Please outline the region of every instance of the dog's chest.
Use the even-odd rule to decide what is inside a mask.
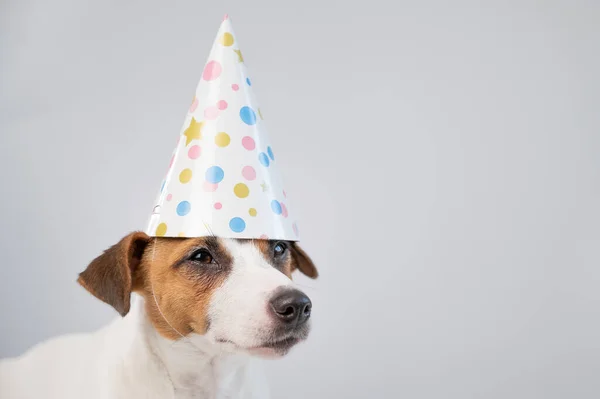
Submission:
[[[262,369],[253,363],[249,364],[240,362],[234,358],[228,357],[217,360],[198,372],[183,372],[173,376],[174,395],[176,399],[242,399],[259,398],[264,399],[268,397]]]

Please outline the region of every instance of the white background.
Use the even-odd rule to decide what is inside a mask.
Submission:
[[[598,398],[600,394],[600,230],[599,3],[595,1],[312,1],[244,1],[224,3],[197,1],[2,0],[0,4],[0,183],[0,356],[16,355],[43,339],[63,333],[97,329],[116,314],[74,282],[90,260],[131,230],[143,229],[222,15],[230,12],[263,112],[307,250],[319,265],[322,277],[316,281],[297,278],[314,301],[314,334],[285,360],[268,363],[275,398]]]

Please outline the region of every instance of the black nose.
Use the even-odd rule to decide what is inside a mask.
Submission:
[[[272,312],[276,317],[278,319],[285,323],[300,325],[306,322],[310,316],[312,304],[310,300],[303,292],[293,289],[295,290],[287,290],[281,293],[277,294],[271,299],[270,304]]]

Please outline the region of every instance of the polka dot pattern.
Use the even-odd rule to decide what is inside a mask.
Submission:
[[[191,105],[190,104],[189,113],[193,113],[196,109],[198,105],[199,102],[197,98],[195,96]]]
[[[249,189],[247,185],[243,183],[239,183],[234,186],[234,192],[237,198],[247,198],[250,192]]]
[[[282,207],[280,203],[276,200],[272,200],[271,203],[271,208],[274,214],[275,213],[277,215],[281,215],[282,213]]]
[[[186,216],[191,210],[191,206],[190,202],[186,201],[181,201],[177,206],[176,211],[179,216]]]
[[[233,45],[234,43],[234,38],[232,34],[228,32],[225,32],[220,38],[220,42],[223,46],[228,47]]]
[[[236,233],[240,233],[244,231],[246,227],[246,223],[245,222],[242,218],[238,217],[235,217],[230,220],[229,225],[230,229],[234,232]]]
[[[217,35],[208,60],[200,72],[201,78],[188,107],[184,125],[178,138],[177,146],[170,161],[166,179],[161,182],[161,191],[154,206],[147,231],[149,235],[171,237],[198,237],[214,234],[220,237],[297,240],[297,229],[293,215],[288,208],[288,200],[282,186],[275,156],[263,120],[263,114],[254,94],[254,86],[238,45],[238,38],[233,32],[230,19],[225,19]]]
[[[251,166],[245,166],[242,170],[242,175],[245,179],[250,181],[255,180],[256,176],[256,172],[254,168]]]
[[[167,227],[166,223],[160,223],[157,227],[155,232],[156,236],[160,237],[165,235],[167,231]]]
[[[224,177],[224,172],[222,168],[218,166],[210,166],[206,171],[205,177],[207,182],[211,183],[216,184],[222,181]]]
[[[204,69],[203,76],[202,74],[203,79],[207,81],[211,81],[216,79],[220,76],[222,71],[222,67],[220,63],[217,61],[213,60],[208,62]]]
[[[223,132],[219,132],[215,137],[215,144],[219,147],[226,147],[229,145],[230,141],[230,137],[227,133]]]
[[[264,152],[259,154],[259,160],[260,164],[266,167],[269,167],[270,163],[270,161],[267,155]]]
[[[192,145],[188,151],[188,157],[193,160],[197,159],[201,154],[201,147],[197,145],[194,145],[193,147]]]
[[[206,192],[215,192],[218,188],[219,187],[218,184],[211,183],[207,181],[206,180],[203,184],[203,190]]]
[[[244,61],[243,55],[242,54],[240,50],[234,50],[234,51],[236,54],[238,58],[238,62],[241,63],[245,62]]]
[[[249,136],[246,136],[242,138],[242,146],[247,150],[251,151],[255,149],[255,142],[253,138]]]
[[[239,113],[241,118],[244,123],[248,125],[252,125],[256,124],[256,115],[253,109],[248,106],[245,106],[241,108]]]
[[[180,172],[179,178],[180,182],[184,184],[189,183],[192,178],[192,170],[188,168],[187,168]]]

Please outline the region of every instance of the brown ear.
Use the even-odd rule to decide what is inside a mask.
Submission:
[[[130,307],[130,295],[132,291],[133,274],[140,263],[144,250],[150,239],[144,232],[133,232],[111,247],[91,262],[86,269],[79,276],[78,283],[99,299],[112,306],[124,317],[129,311]]]
[[[297,243],[293,241],[292,246],[292,256],[293,260],[292,267],[292,271],[299,269],[302,273],[311,278],[316,279],[318,276],[318,272],[313,262],[303,249],[301,249]]]

